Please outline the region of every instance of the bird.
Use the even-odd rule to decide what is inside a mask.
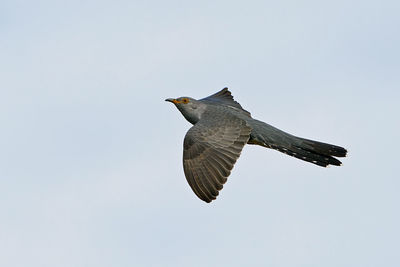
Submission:
[[[230,91],[226,87],[216,93],[198,100],[190,97],[168,98],[164,101],[171,102],[193,126],[186,133],[183,144],[183,166],[185,177],[191,188],[198,198],[209,203],[217,198],[241,153],[242,149],[246,144],[257,145],[275,150],[304,161],[323,167],[330,165],[339,166],[343,163],[335,157],[346,157],[348,150],[339,146],[294,136],[259,120],[252,118],[251,113],[244,109],[239,103],[235,101]]]

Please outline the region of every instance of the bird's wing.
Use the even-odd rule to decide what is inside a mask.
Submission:
[[[194,193],[201,199],[206,202],[210,202],[216,198],[223,186],[241,152],[244,145],[248,142],[251,129],[244,121],[228,113],[224,113],[219,115],[211,114],[204,114],[201,120],[192,127],[187,133],[184,140],[183,165],[186,178]]]
[[[226,86],[225,88],[214,94],[200,100],[201,101],[208,101],[213,102],[224,105],[229,106],[242,111],[248,116],[251,117],[251,113],[244,109],[243,109],[241,105],[236,101],[234,99],[231,93]]]

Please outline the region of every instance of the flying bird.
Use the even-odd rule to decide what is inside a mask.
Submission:
[[[186,119],[193,125],[185,135],[183,147],[183,165],[186,178],[194,193],[202,200],[208,203],[215,200],[226,181],[245,144],[252,144],[274,149],[291,156],[324,167],[331,165],[340,166],[342,162],[334,157],[345,157],[348,151],[344,148],[334,145],[297,137],[276,128],[266,123],[252,118],[250,113],[242,108],[240,104],[236,102],[227,87],[208,97],[198,100],[189,97],[169,98],[165,100],[174,104]]]

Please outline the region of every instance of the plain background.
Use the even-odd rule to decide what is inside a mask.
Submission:
[[[386,266],[399,266],[400,236],[398,157],[400,80],[400,5],[398,1],[90,1],[4,1],[0,6],[0,266],[22,266],[268,266]],[[342,167],[321,168],[262,147],[246,146],[218,200],[208,205],[196,198],[185,180],[182,167],[182,141],[190,126],[172,104],[163,101],[168,97],[190,96],[201,99],[225,87],[229,87],[236,99],[257,118],[296,135],[344,146],[350,151]]]

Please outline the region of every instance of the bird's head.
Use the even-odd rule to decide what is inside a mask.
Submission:
[[[201,117],[206,108],[206,104],[198,100],[188,97],[181,97],[177,98],[169,98],[164,100],[174,104],[182,114],[190,123],[195,124]]]

